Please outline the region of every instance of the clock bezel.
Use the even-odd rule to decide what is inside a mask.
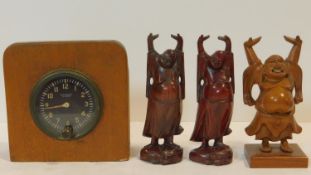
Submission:
[[[86,136],[94,130],[103,116],[103,99],[102,94],[95,82],[90,78],[88,76],[81,72],[73,69],[56,69],[45,74],[39,79],[33,87],[32,90],[30,98],[30,109],[32,118],[35,124],[43,133],[52,138],[57,140],[64,141],[68,141],[77,140]],[[88,130],[87,131],[82,133],[78,136],[73,138],[64,138],[60,136],[57,136],[48,130],[45,129],[41,124],[37,118],[41,116],[34,110],[39,107],[36,106],[36,101],[38,97],[40,94],[40,92],[47,84],[48,83],[54,79],[58,78],[66,76],[71,77],[80,81],[86,86],[88,90],[90,90],[93,95],[94,93],[94,105],[96,117],[93,127]]]

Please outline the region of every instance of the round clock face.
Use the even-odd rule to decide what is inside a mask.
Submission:
[[[49,136],[61,140],[70,140],[79,138],[84,136],[94,129],[100,118],[102,109],[101,98],[101,94],[94,83],[88,78],[82,74],[71,70],[59,70],[45,75],[36,85],[33,89],[33,92],[31,98],[31,109],[33,118],[38,127]]]

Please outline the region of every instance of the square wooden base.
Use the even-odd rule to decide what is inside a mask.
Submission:
[[[308,166],[308,158],[305,154],[300,148],[297,144],[290,144],[291,148],[294,150],[293,153],[286,153],[282,152],[279,148],[280,144],[271,144],[272,150],[272,152],[268,153],[264,153],[260,151],[261,144],[245,144],[244,148],[244,152],[247,160],[251,168],[307,168]]]

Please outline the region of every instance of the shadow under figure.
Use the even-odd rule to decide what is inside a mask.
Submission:
[[[193,141],[202,142],[201,146],[191,151],[189,156],[191,160],[201,163],[206,164],[222,165],[231,163],[233,155],[231,148],[223,143],[223,136],[230,134],[231,130],[229,126],[231,119],[233,107],[234,81],[234,69],[233,54],[231,51],[231,42],[229,36],[218,37],[219,40],[223,40],[226,44],[226,47],[224,51],[217,51],[211,56],[206,53],[204,49],[203,42],[210,37],[201,35],[198,40],[197,77],[197,93],[198,109],[196,121],[193,133],[191,139]],[[215,139],[213,146],[208,145],[211,139]]]
[[[263,65],[253,49],[253,45],[257,44],[261,38],[250,39],[244,43],[245,50],[249,65],[247,69],[244,71],[243,78],[243,85],[244,103],[250,106],[254,105],[257,110],[255,117],[249,126],[245,129],[248,136],[256,135],[256,140],[262,140],[262,144],[260,150],[263,152],[269,152],[273,151],[268,141],[281,141],[280,149],[284,152],[293,152],[293,149],[289,145],[287,139],[292,139],[292,133],[299,133],[303,130],[297,123],[294,118],[295,104],[302,102],[302,71],[298,63],[302,42],[299,36],[292,38],[285,36],[285,40],[293,44],[293,46],[288,57],[284,60],[280,55],[271,55]],[[255,101],[252,96],[251,91],[254,84],[259,84],[260,92],[259,96]],[[292,92],[295,87],[295,96],[294,98]]]
[[[182,109],[182,101],[185,97],[184,59],[183,52],[183,38],[178,34],[171,37],[178,41],[175,50],[168,49],[162,54],[158,54],[155,50],[153,44],[153,40],[159,36],[150,34],[148,37],[148,49],[146,93],[148,100],[148,106],[145,124],[143,132],[143,135],[147,137],[151,137],[151,143],[143,148],[140,153],[140,159],[146,161],[156,164],[170,164],[180,162],[182,159],[183,149],[178,145],[174,144],[173,140],[173,136],[182,133],[183,129],[180,124]],[[161,137],[165,140],[163,145],[159,145],[158,141]]]

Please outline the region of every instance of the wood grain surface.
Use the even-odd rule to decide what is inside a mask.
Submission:
[[[127,56],[125,49],[120,43],[113,41],[78,41],[74,42],[49,42],[13,44],[7,48],[4,54],[4,65],[5,85],[7,105],[10,157],[12,161],[121,161],[128,160],[129,156],[129,96]],[[35,84],[42,76],[51,71],[64,68],[78,70],[92,79],[98,86],[103,96],[103,115],[95,129],[87,135],[77,140],[69,141],[59,141],[48,136],[37,127],[32,119],[29,105],[30,95]]]
[[[291,148],[293,149],[293,153],[286,153],[280,150],[279,148],[280,144],[271,144],[272,150],[272,152],[268,153],[261,152],[260,149],[261,145],[259,144],[245,144],[244,148],[244,152],[247,160],[251,168],[307,168],[308,166],[308,158],[305,154],[300,148],[297,144],[290,144]]]

